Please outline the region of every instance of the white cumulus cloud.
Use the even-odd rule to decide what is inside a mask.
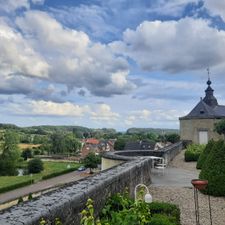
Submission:
[[[91,112],[91,118],[94,120],[104,121],[108,121],[109,122],[118,120],[119,116],[120,117],[118,113],[112,112],[111,107],[109,105],[105,104],[99,104],[97,108],[96,107],[95,111]]]
[[[140,65],[142,69],[149,71],[158,71],[158,70],[176,73],[184,71],[204,69],[209,66],[224,66],[225,57],[225,53],[222,48],[225,47],[225,32],[222,30],[218,30],[210,26],[209,21],[201,19],[186,18],[176,21],[145,21],[138,26],[135,30],[127,29],[123,35],[123,41],[118,41],[111,44],[112,49],[116,52],[128,56],[136,61]]]
[[[48,79],[54,82],[66,84],[69,89],[76,88],[87,88],[92,94],[100,96],[110,96],[116,94],[121,94],[126,93],[136,87],[127,79],[128,64],[126,60],[113,54],[108,46],[104,44],[92,42],[86,33],[65,27],[52,17],[45,12],[29,10],[22,16],[17,18],[16,23],[23,32],[23,34],[29,44],[33,46],[34,50],[38,52],[43,56],[50,66]]]
[[[204,5],[207,9],[211,15],[216,16],[221,16],[221,18],[222,18],[224,22],[225,20],[225,1],[217,0],[204,0]]]

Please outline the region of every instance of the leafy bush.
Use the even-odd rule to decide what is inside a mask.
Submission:
[[[198,159],[196,167],[197,169],[201,169],[209,154],[211,150],[212,149],[215,142],[212,140],[210,140],[208,144],[206,146],[203,151],[200,155],[199,159]]]
[[[165,137],[167,142],[175,143],[179,141],[180,139],[180,135],[176,133],[172,133],[170,134],[166,134]]]
[[[205,145],[193,144],[189,145],[188,145],[186,150],[185,153],[185,160],[186,162],[193,161],[198,161],[198,159],[200,155],[203,151],[205,147]]]
[[[199,177],[201,179],[205,179],[209,181],[208,186],[205,192],[203,193],[205,193],[216,196],[225,196],[225,149],[225,145],[223,140],[221,140],[214,143],[213,147],[204,163],[201,171]]]
[[[135,202],[128,196],[128,192],[125,192],[123,195],[119,193],[115,195],[108,199],[105,206],[100,214],[100,219],[96,220],[94,218],[94,212],[93,201],[89,198],[86,205],[87,208],[81,212],[81,218],[82,216],[81,223],[83,225],[88,225],[86,224],[95,225],[101,225],[105,224],[116,225],[129,225],[133,224],[150,225],[180,225],[180,210],[175,205],[167,203],[154,202],[149,204],[142,201]]]
[[[34,150],[33,151],[34,155],[40,155],[41,154],[41,150],[40,152],[39,148],[33,148]]]
[[[31,149],[28,148],[24,150],[23,151],[21,155],[21,157],[25,160],[29,159],[27,158],[32,158],[32,153]]]
[[[31,173],[38,173],[40,172],[44,169],[42,160],[38,158],[35,158],[31,160],[28,162],[28,172]]]
[[[90,168],[90,173],[92,173],[92,169],[97,168],[98,164],[102,163],[101,162],[101,160],[100,156],[96,155],[94,154],[96,153],[91,152],[83,159],[83,163],[86,168]]]

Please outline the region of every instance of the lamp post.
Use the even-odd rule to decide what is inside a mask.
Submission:
[[[135,186],[134,194],[135,196],[135,203],[137,200],[137,188],[140,187],[144,187],[145,188],[147,193],[145,194],[144,199],[146,203],[151,203],[152,201],[152,197],[150,193],[149,194],[149,190],[147,186],[143,184],[139,184]]]
[[[194,195],[195,209],[196,221],[196,225],[200,225],[199,210],[198,194],[198,190],[205,190],[208,185],[208,180],[193,179],[191,182],[194,187]],[[211,208],[210,199],[210,195],[208,195],[209,210],[210,216],[210,224],[212,225],[212,217]]]

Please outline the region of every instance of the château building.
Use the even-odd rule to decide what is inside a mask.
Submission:
[[[179,118],[180,122],[180,130],[181,140],[188,141],[199,144],[206,144],[211,139],[217,140],[223,137],[214,131],[214,124],[221,119],[225,119],[225,105],[219,105],[215,96],[214,95],[214,91],[211,86],[210,77],[207,82],[208,87],[205,91],[205,96],[203,99],[201,98],[197,105],[196,105],[188,115]]]

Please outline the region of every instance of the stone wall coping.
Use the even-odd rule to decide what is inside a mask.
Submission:
[[[176,147],[177,147],[182,144],[182,141],[179,141],[179,142],[166,146],[163,148],[159,150],[125,150],[110,152],[105,152],[107,153],[103,154],[103,157],[108,159],[117,160],[128,161],[133,160],[140,157],[149,156],[153,156],[157,155],[161,156],[172,149]],[[130,156],[131,153],[134,156]]]

